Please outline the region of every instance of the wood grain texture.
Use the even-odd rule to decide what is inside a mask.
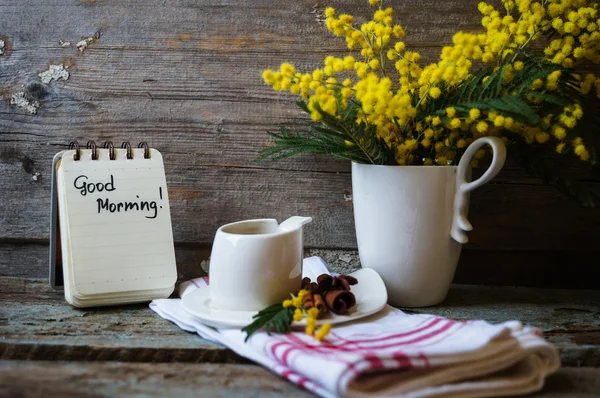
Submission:
[[[63,291],[53,291],[45,281],[14,278],[0,278],[0,336],[0,358],[62,360],[120,361],[137,362],[226,362],[246,363],[239,356],[217,344],[205,340],[194,334],[184,332],[173,324],[160,318],[144,304],[85,310],[75,309],[66,304]]]
[[[264,369],[254,365],[188,364],[179,363],[171,364],[93,363],[56,362],[38,361],[34,362],[12,361],[0,361],[0,395],[8,397],[42,397],[53,398],[117,396],[122,397],[224,397],[258,397],[273,398],[277,397],[296,398],[313,397],[309,393],[287,382]],[[600,386],[600,369],[592,368],[562,368],[555,374],[549,377],[543,390],[530,396],[534,398],[594,398]]]
[[[529,250],[518,251],[477,250],[471,248],[462,252],[453,283],[463,284],[536,287],[580,289],[597,289],[600,278],[600,268],[589,260],[597,257],[597,252],[592,250],[576,251],[554,250],[533,251]],[[43,243],[0,243],[0,277],[7,276],[33,278],[48,278],[48,246]],[[209,270],[210,246],[199,247],[193,246],[176,246],[176,259],[179,282],[204,275]],[[360,262],[357,250],[307,249],[304,256],[320,256],[331,266],[333,271],[341,273],[350,273],[360,268]]]
[[[365,0],[318,2],[302,0],[281,7],[268,0],[205,1],[136,1],[125,4],[111,0],[87,2],[58,1],[40,3],[29,0],[0,3],[0,34],[11,48],[0,60],[0,146],[0,241],[8,244],[41,243],[48,240],[50,175],[51,158],[72,139],[122,142],[147,140],[164,154],[169,190],[175,241],[186,246],[209,247],[217,228],[224,223],[254,217],[273,217],[281,220],[296,214],[313,216],[314,222],[305,229],[307,247],[356,249],[352,209],[350,165],[307,155],[280,162],[253,162],[258,150],[269,143],[266,133],[281,124],[300,130],[308,119],[295,107],[293,97],[275,92],[261,82],[260,71],[290,60],[304,70],[318,67],[327,53],[346,54],[342,42],[330,35],[316,20],[326,3],[365,19],[371,11]],[[470,218],[475,228],[467,248],[481,250],[558,251],[597,251],[599,211],[582,209],[561,194],[508,164],[496,180],[473,193]],[[408,47],[421,51],[425,60],[434,60],[456,30],[476,31],[481,28],[475,0],[420,1],[391,1],[406,29]],[[69,67],[70,79],[43,84],[36,75],[57,62]],[[22,90],[42,104],[35,116],[10,104],[11,94]],[[600,188],[600,172],[585,167],[573,166],[577,178],[592,187]],[[85,37],[96,37],[82,53],[72,46]],[[26,275],[13,264],[0,268],[0,274]],[[26,254],[32,267],[41,267],[46,257]],[[72,42],[71,47],[60,47],[60,40]],[[32,246],[32,253],[43,253]]]
[[[145,305],[78,310],[67,305],[61,292],[52,291],[44,280],[2,277],[0,281],[0,353],[0,359],[115,361],[138,362],[222,362],[247,363],[243,359],[219,345],[208,342],[193,334],[187,333],[156,315]],[[421,311],[406,309],[408,313],[425,312],[455,319],[484,319],[494,323],[517,319],[542,329],[549,340],[559,347],[564,366],[600,366],[600,291],[488,287],[453,285],[447,300],[441,305]]]
[[[42,243],[20,242],[22,243],[0,243],[0,276],[7,276],[33,278],[48,278],[49,272],[49,245]],[[178,282],[206,275],[202,267],[203,262],[209,258],[211,249],[181,246],[176,248],[176,261],[178,272]]]
[[[69,397],[88,398],[117,396],[122,397],[179,397],[183,398],[202,397],[228,398],[239,397],[273,398],[278,397],[301,398],[313,396],[265,369],[255,365],[197,364],[172,363],[160,364],[52,362],[42,361],[29,362],[17,361],[0,361],[0,397],[49,397],[64,398]]]

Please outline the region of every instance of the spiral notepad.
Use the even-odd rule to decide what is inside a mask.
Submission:
[[[51,236],[54,243],[59,240],[66,300],[74,306],[81,307],[140,302],[168,296],[172,293],[177,276],[168,196],[163,162],[161,153],[143,143],[136,149],[125,143],[118,150],[110,142],[100,149],[91,140],[85,149],[80,149],[77,143],[72,143],[70,149],[56,155],[53,170],[55,177],[53,204],[57,217],[53,219],[53,231],[58,230],[61,237]],[[57,262],[55,254],[58,250],[56,243],[51,250],[51,262]]]

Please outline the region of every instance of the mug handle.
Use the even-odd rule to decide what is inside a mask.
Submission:
[[[466,213],[468,209],[468,193],[493,179],[503,167],[506,157],[506,148],[503,141],[496,137],[488,136],[477,139],[467,148],[462,157],[457,168],[456,185],[456,191],[454,201],[454,213],[451,231],[451,237],[459,243],[464,244],[468,242],[468,238],[465,231],[471,231],[473,227],[466,217]],[[486,144],[491,146],[493,151],[493,158],[489,167],[479,179],[471,182],[466,182],[466,177],[469,170],[471,160],[477,151]]]

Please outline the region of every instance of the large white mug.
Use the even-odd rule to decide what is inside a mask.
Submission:
[[[209,273],[211,305],[216,309],[225,310],[258,311],[289,298],[290,293],[295,293],[300,289],[302,274],[303,248],[303,233],[302,226],[310,222],[312,218],[295,216],[290,218],[279,225],[275,219],[265,219],[247,220],[224,225],[218,229],[212,247]]]
[[[466,150],[457,166],[384,166],[352,163],[352,180],[355,224],[359,254],[362,267],[371,268],[377,271],[385,282],[390,304],[398,306],[413,307],[431,306],[442,302],[448,293],[456,268],[463,244],[468,241],[465,231],[470,231],[472,227],[467,218],[469,199],[469,192],[491,180],[502,169],[506,156],[506,150],[502,141],[495,137],[482,137],[472,143]],[[471,175],[470,162],[476,151],[487,144],[493,148],[493,158],[490,166],[478,180],[469,183]]]

